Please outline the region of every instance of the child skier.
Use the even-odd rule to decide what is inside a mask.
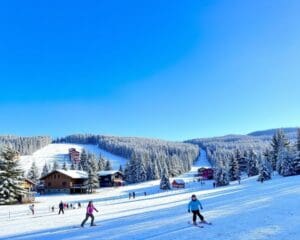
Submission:
[[[82,223],[81,222],[81,227],[85,227],[84,226],[89,217],[91,217],[91,226],[95,226],[94,222],[94,218],[93,211],[95,210],[97,213],[98,211],[94,206],[92,202],[93,201],[89,201],[87,208],[86,216]]]
[[[197,215],[200,219],[202,224],[203,223],[207,223],[204,219],[203,215],[200,214],[200,209],[202,210],[203,208],[201,202],[197,199],[196,195],[193,194],[191,198],[191,200],[188,205],[188,210],[189,214],[192,210],[193,215],[193,224],[196,225],[197,225],[196,218],[197,220]]]
[[[29,208],[33,216],[35,213],[34,208],[34,204],[33,204],[29,206]]]

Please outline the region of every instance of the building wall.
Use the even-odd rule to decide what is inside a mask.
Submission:
[[[71,178],[60,173],[57,172],[50,175],[46,178],[44,180],[44,185],[46,189],[65,189],[73,186],[73,181]]]

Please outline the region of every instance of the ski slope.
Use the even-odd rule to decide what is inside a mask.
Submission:
[[[193,239],[248,240],[293,240],[300,239],[300,211],[299,207],[300,195],[300,176],[289,177],[285,178],[276,175],[273,180],[262,183],[257,182],[255,177],[243,179],[240,186],[237,182],[232,182],[230,186],[213,189],[211,180],[201,186],[198,182],[188,181],[186,189],[163,191],[159,190],[159,181],[153,181],[117,188],[105,188],[99,190],[96,194],[88,195],[52,195],[37,197],[36,210],[36,216],[29,215],[28,205],[6,206],[0,206],[0,227],[6,231],[0,231],[0,239],[25,239],[29,240],[40,239],[75,240],[94,239],[113,240],[133,239],[137,240],[146,239],[156,240],[167,239],[178,240]],[[96,222],[97,226],[92,228],[87,225],[83,229],[78,227],[85,214],[85,208],[66,211],[64,215],[57,215],[57,210],[53,214],[49,208],[53,205],[57,206],[61,200],[71,203],[81,202],[85,204],[90,199],[94,200],[95,206],[99,209],[99,213],[95,213]],[[205,225],[202,229],[186,224],[192,217],[187,212],[187,207],[191,194],[197,194],[204,207],[203,214],[207,220],[213,222],[212,226]],[[128,200],[128,193],[134,191],[137,195],[136,199]],[[205,160],[200,157],[200,161],[195,163],[195,168],[205,164]],[[188,179],[189,175],[193,179],[193,173],[181,176]],[[142,193],[147,192],[147,197]]]
[[[50,144],[37,151],[32,155],[25,156],[21,156],[20,161],[21,167],[27,172],[31,166],[34,161],[41,172],[45,163],[52,165],[56,161],[62,165],[65,161],[69,165],[71,164],[68,153],[70,148],[75,148],[81,152],[84,148],[88,152],[93,153],[97,155],[102,155],[106,159],[111,161],[113,169],[119,169],[119,165],[125,166],[127,161],[126,159],[110,153],[102,149],[95,145],[79,144]]]

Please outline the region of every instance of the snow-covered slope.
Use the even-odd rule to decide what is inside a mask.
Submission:
[[[51,144],[37,151],[33,155],[25,156],[21,156],[20,163],[23,169],[26,171],[29,169],[33,160],[41,171],[45,163],[51,164],[55,161],[61,164],[65,162],[70,165],[68,153],[69,148],[75,148],[81,152],[83,148],[88,152],[98,155],[100,154],[107,159],[110,160],[114,169],[118,169],[120,165],[124,166],[127,160],[123,158],[110,153],[102,149],[95,145],[73,144]]]
[[[79,240],[86,239],[114,240],[119,239],[150,239],[154,240],[169,239],[175,240],[194,239],[247,240],[293,240],[300,239],[300,211],[299,207],[300,195],[300,176],[284,178],[276,175],[273,180],[261,184],[254,178],[243,179],[240,185],[233,181],[230,186],[213,189],[211,180],[202,186],[197,182],[189,181],[186,189],[174,190],[164,192],[158,189],[159,181],[153,181],[140,184],[126,186],[121,188],[107,188],[99,190],[98,194],[86,195],[62,195],[42,196],[37,198],[35,217],[29,214],[28,205],[0,206],[0,227],[6,231],[0,231],[0,239],[26,239],[30,240],[39,239]],[[96,207],[101,211],[95,214],[97,227],[76,228],[84,218],[85,208],[66,211],[64,215],[58,215],[49,211],[52,205],[57,206],[60,200],[76,203],[80,201],[86,203],[89,199],[93,199]],[[205,225],[203,229],[197,228],[186,223],[192,218],[187,212],[187,204],[190,199],[191,194],[197,194],[204,207],[203,214],[207,220],[213,222],[212,226]],[[136,191],[137,197],[133,200],[128,200],[128,192]],[[193,177],[192,172],[183,176],[187,179]],[[202,166],[201,161],[195,167]],[[143,196],[146,191],[148,196]]]

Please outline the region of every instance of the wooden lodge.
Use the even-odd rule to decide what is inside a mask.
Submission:
[[[175,188],[185,188],[185,184],[184,180],[180,179],[174,179],[172,183],[172,187]]]
[[[80,162],[80,152],[78,151],[74,148],[69,148],[69,156],[72,163],[77,164]]]
[[[55,170],[41,178],[41,181],[43,181],[43,192],[48,193],[60,193],[58,192],[67,193],[86,193],[87,191],[87,185],[88,175],[86,172],[77,170]]]
[[[25,191],[22,195],[19,196],[19,201],[22,203],[30,203],[35,201],[35,193],[37,192],[34,192],[36,188],[36,184],[32,181],[29,179],[25,178],[22,182],[21,185],[22,189],[26,190]]]
[[[123,180],[124,176],[122,172],[113,170],[109,171],[99,171],[98,174],[99,179],[100,187],[116,187],[125,185]]]
[[[198,169],[198,176],[202,178],[202,179],[209,180],[213,179],[214,175],[214,171],[213,168],[207,167],[202,167]]]

